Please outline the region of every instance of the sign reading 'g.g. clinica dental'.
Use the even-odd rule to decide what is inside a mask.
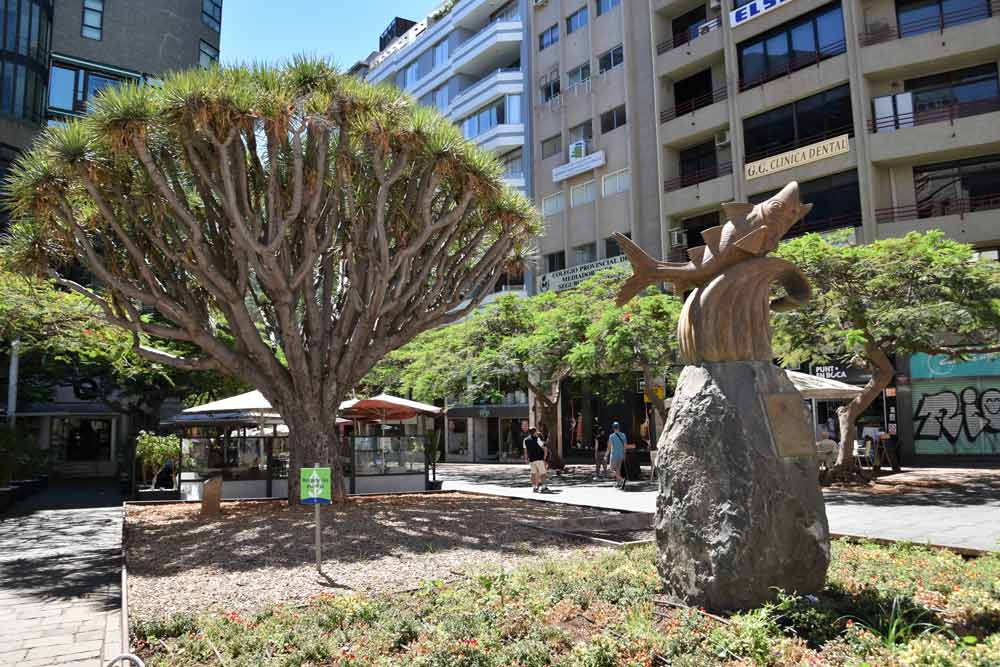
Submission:
[[[750,0],[752,1],[739,7],[730,12],[730,23],[731,27],[735,27],[760,16],[790,1],[791,0]]]

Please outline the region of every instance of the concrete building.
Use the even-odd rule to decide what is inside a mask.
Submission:
[[[611,0],[547,0],[534,2],[528,18],[528,40],[534,53],[531,62],[531,117],[535,156],[533,172],[535,198],[544,214],[544,232],[539,241],[540,267],[539,290],[569,288],[601,267],[623,259],[617,244],[609,238],[616,232],[627,234],[654,255],[660,256],[660,228],[656,170],[656,153],[650,140],[657,130],[651,88],[652,72],[648,5],[642,2]]]
[[[46,123],[58,123],[86,113],[90,100],[102,89],[126,81],[154,81],[168,71],[210,65],[218,60],[223,0],[57,0],[0,0],[0,23],[4,47],[0,55],[0,177]],[[33,431],[42,449],[49,449],[54,472],[66,475],[110,475],[126,457],[124,449],[129,431],[128,416],[101,402],[81,400],[71,386],[54,387],[49,400],[19,401],[16,412],[19,424]],[[7,387],[7,358],[0,360],[3,386]]]
[[[808,218],[793,229],[791,235],[842,230],[857,243],[899,236],[909,231],[939,229],[953,239],[975,245],[985,256],[996,258],[1000,244],[1000,4],[994,0],[926,1],[897,0],[649,0],[653,57],[663,255],[683,260],[687,248],[702,244],[701,231],[719,223],[722,202],[763,200],[789,180],[799,180],[804,200],[815,204]],[[910,384],[909,360],[901,359],[898,381],[872,407],[861,426],[899,433],[905,461],[940,460],[941,455],[1000,459],[995,437],[988,427],[960,447],[940,429],[916,429],[929,383]],[[993,365],[981,363],[992,371],[973,383],[976,397],[996,392]],[[814,371],[861,383],[867,378],[853,370],[824,365]]]

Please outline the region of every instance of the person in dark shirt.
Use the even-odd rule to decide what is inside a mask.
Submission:
[[[547,450],[543,442],[539,440],[536,428],[532,427],[529,430],[529,434],[524,440],[525,461],[529,464],[531,477],[532,489],[534,493],[543,492],[549,492],[549,487],[545,484],[547,475],[545,464],[545,459]]]

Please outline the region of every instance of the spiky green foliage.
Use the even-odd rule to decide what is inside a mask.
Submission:
[[[509,263],[523,256],[538,226],[531,202],[503,187],[498,160],[468,142],[450,122],[392,87],[374,86],[340,73],[323,60],[297,58],[284,67],[256,66],[184,71],[168,76],[161,87],[125,85],[102,92],[88,116],[65,127],[48,129],[11,171],[7,199],[16,221],[3,253],[9,265],[26,272],[49,275],[98,304],[106,318],[133,333],[136,352],[160,363],[191,369],[220,368],[258,387],[289,421],[295,463],[302,451],[294,442],[306,441],[310,460],[328,459],[326,442],[340,398],[385,354],[424,330],[456,320],[471,311]],[[82,261],[101,287],[92,290],[59,276],[68,261]],[[190,343],[201,354],[184,358],[145,347],[146,339]],[[143,309],[159,312],[156,323],[142,317]]]

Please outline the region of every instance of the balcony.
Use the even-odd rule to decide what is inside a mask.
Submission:
[[[795,224],[785,236],[785,238],[792,238],[810,233],[822,233],[845,228],[853,228],[862,226],[862,215],[860,211],[817,219],[812,219],[807,216],[806,219]]]
[[[498,125],[485,132],[475,136],[472,140],[483,149],[497,152],[501,152],[524,145],[524,125],[520,123],[514,124],[507,123]]]
[[[913,20],[899,21],[897,25],[871,26],[859,35],[859,42],[862,47],[870,46],[916,35],[932,32],[944,33],[945,29],[971,22],[990,18],[1000,12],[1000,0],[993,0],[984,6],[967,8],[942,12],[936,16]]]
[[[918,160],[932,160],[940,155],[945,157],[978,152],[991,145],[1000,146],[1000,99],[992,98],[976,102],[968,102],[902,116],[898,130],[891,129],[896,121],[892,118],[878,118],[875,122],[881,125],[868,141],[870,159],[876,163],[906,163]]]
[[[1000,96],[972,101],[962,102],[914,112],[900,113],[877,117],[869,122],[869,132],[874,133],[883,132],[891,132],[899,129],[946,121],[952,123],[957,119],[1000,111]]]
[[[899,237],[910,231],[924,232],[931,230],[941,230],[948,238],[965,243],[979,243],[995,241],[997,236],[997,211],[1000,207],[1000,192],[965,198],[942,200],[914,205],[876,209],[877,233],[879,238]]]
[[[669,193],[687,187],[715,179],[721,176],[732,174],[732,163],[728,161],[716,164],[714,167],[704,169],[686,174],[670,179],[665,180],[663,184],[664,193]]]
[[[675,34],[670,38],[661,42],[657,46],[657,55],[661,55],[671,50],[687,44],[705,35],[718,30],[722,27],[720,18],[715,18],[695,28],[691,29]]]
[[[789,75],[795,72],[814,65],[818,65],[823,61],[837,56],[846,53],[846,41],[842,39],[835,42],[821,46],[817,51],[807,56],[790,57],[784,66],[771,69],[757,76],[740,79],[739,89],[741,92]]]
[[[656,56],[655,65],[655,75],[660,76],[668,76],[672,79],[676,80],[704,69],[713,62],[721,61],[723,46],[723,32],[716,27],[679,43],[672,39],[660,44],[661,48],[671,46]]]
[[[699,96],[679,103],[672,108],[663,110],[660,115],[660,120],[661,124],[703,108],[727,98],[727,88],[724,84],[723,86]]]
[[[848,124],[832,128],[820,133],[815,133],[784,144],[779,144],[770,145],[752,152],[748,152],[744,162],[748,163],[774,156],[789,151],[807,146],[845,134],[854,135],[853,125]]]
[[[934,218],[953,215],[964,216],[974,212],[1000,209],[1000,192],[997,193],[965,198],[936,200],[908,206],[891,207],[876,209],[876,222],[881,224],[922,219]]]
[[[455,71],[469,73],[491,67],[499,67],[503,63],[508,63],[519,55],[522,38],[523,23],[518,20],[492,22],[458,46],[452,54],[452,65]]]
[[[448,115],[454,120],[461,119],[499,97],[523,93],[523,72],[518,68],[499,68],[492,71],[467,87],[452,99],[449,106]]]

